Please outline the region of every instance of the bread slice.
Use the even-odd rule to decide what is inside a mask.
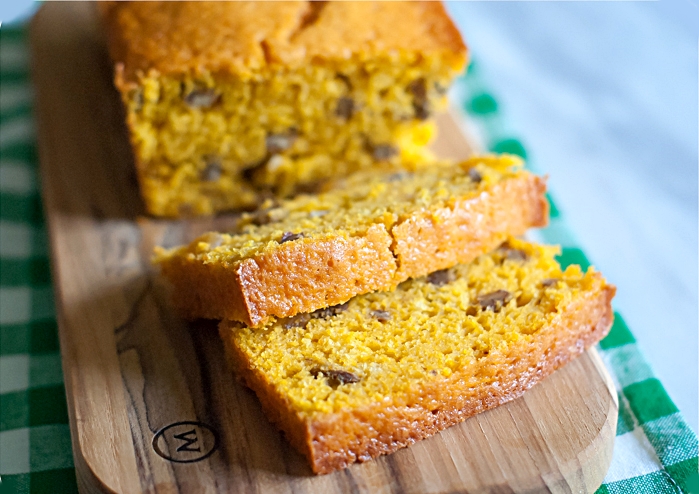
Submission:
[[[148,213],[168,217],[204,215],[236,208],[256,206],[270,191],[284,196],[323,180],[374,167],[378,162],[400,166],[414,166],[429,153],[425,147],[434,133],[434,114],[446,106],[446,92],[452,80],[465,66],[467,55],[461,36],[440,2],[319,2],[311,1],[255,2],[244,1],[194,2],[99,2],[115,71],[115,82],[123,101],[143,197]]]
[[[576,265],[562,271],[554,258],[557,249],[511,239],[493,252],[478,257],[474,262],[403,283],[395,291],[360,295],[345,305],[275,321],[256,329],[225,320],[218,326],[231,362],[239,377],[257,394],[269,419],[284,432],[293,446],[306,456],[314,472],[325,473],[396,450],[435,433],[480,412],[512,400],[594,344],[608,332],[613,318],[611,300],[616,290],[591,268],[586,274]]]
[[[237,234],[208,233],[185,246],[169,250],[157,249],[155,261],[174,286],[174,304],[185,318],[234,319],[255,327],[271,317],[287,317],[342,303],[359,294],[391,289],[404,280],[470,261],[500,244],[507,236],[523,234],[528,228],[546,225],[549,207],[545,195],[545,180],[519,168],[521,161],[515,157],[504,155],[473,158],[457,165],[442,164],[416,173],[368,173],[349,180],[344,187],[319,195],[308,195],[244,217],[242,231]]]

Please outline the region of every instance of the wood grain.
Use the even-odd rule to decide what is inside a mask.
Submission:
[[[169,305],[168,289],[151,270],[149,260],[153,245],[175,245],[211,228],[227,229],[235,219],[231,216],[184,222],[154,220],[143,217],[118,98],[111,84],[111,70],[89,3],[51,2],[44,5],[31,23],[31,40],[43,192],[50,236],[63,365],[78,480],[81,492],[518,492],[592,492],[599,486],[610,463],[617,418],[616,392],[594,349],[588,352],[513,402],[477,416],[399,452],[325,476],[313,476],[304,460],[265,419],[253,393],[237,383],[226,365],[214,324],[198,323],[194,329],[175,317]],[[474,149],[450,117],[443,116],[437,151],[446,156],[463,157]]]

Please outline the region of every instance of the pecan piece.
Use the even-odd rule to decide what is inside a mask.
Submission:
[[[214,89],[206,88],[201,88],[199,89],[194,89],[184,96],[184,101],[189,107],[198,109],[201,108],[209,108],[215,105],[220,100],[220,96]]]
[[[541,285],[544,287],[552,287],[558,285],[556,284],[562,280],[555,278],[549,278],[541,281]]]
[[[336,77],[342,81],[350,91],[354,88],[353,87],[350,77],[346,75],[341,73],[336,73]]]
[[[360,382],[360,377],[355,374],[354,373],[342,370],[333,370],[316,368],[310,371],[312,375],[317,378],[319,374],[323,374],[331,387],[336,388],[340,385]]]
[[[313,318],[326,319],[339,314],[347,310],[349,305],[349,301],[345,303],[332,306],[316,310],[311,315]]]
[[[296,133],[292,131],[281,134],[270,134],[266,137],[265,142],[268,153],[273,154],[280,153],[289,149],[292,147],[297,137]]]
[[[335,111],[335,115],[342,119],[349,120],[355,112],[355,103],[353,99],[348,97],[341,97],[338,101]]]
[[[479,183],[481,182],[483,178],[481,174],[477,169],[473,168],[469,169],[468,174],[469,178],[475,183]]]
[[[373,158],[378,161],[384,161],[389,159],[398,154],[399,151],[396,147],[389,144],[381,144],[379,145],[372,146],[371,150]]]
[[[516,261],[525,261],[529,258],[525,251],[518,249],[505,247],[500,249],[504,254],[506,259]]]
[[[503,254],[505,259],[516,261],[526,261],[528,258],[528,254],[523,250],[511,247],[509,243],[505,241],[496,249]]]
[[[435,271],[427,276],[427,281],[431,284],[435,286],[442,286],[447,284],[455,280],[455,276],[453,272],[447,268],[443,270]]]
[[[372,310],[370,314],[373,318],[382,323],[385,323],[391,320],[392,316],[390,312],[386,310]]]
[[[282,324],[283,329],[300,328],[305,328],[308,323],[311,319],[310,314],[302,313],[303,314],[298,314],[292,317],[286,318]]]
[[[290,241],[294,241],[299,239],[304,238],[304,236],[303,232],[296,233],[290,232],[284,232],[279,242],[281,244]]]
[[[201,181],[212,182],[219,180],[222,174],[222,170],[221,163],[219,158],[215,156],[205,156],[206,166],[200,175]]]
[[[427,94],[426,83],[424,78],[419,78],[411,83],[408,87],[409,92],[413,93],[413,107],[416,117],[420,120],[426,120],[430,115],[430,109]]]
[[[477,296],[477,301],[484,310],[491,310],[497,313],[511,298],[511,292],[501,289],[485,294]]]

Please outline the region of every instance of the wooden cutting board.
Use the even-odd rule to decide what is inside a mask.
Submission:
[[[143,216],[117,94],[111,84],[111,70],[90,5],[84,3],[48,2],[38,12],[30,29],[43,192],[50,237],[63,364],[78,481],[82,492],[434,492],[592,492],[599,486],[610,463],[617,418],[617,394],[596,352],[591,350],[513,402],[474,417],[435,436],[390,455],[325,476],[313,476],[305,461],[267,421],[254,394],[237,383],[227,367],[214,325],[190,327],[173,315],[163,286],[148,264],[153,245],[181,243],[210,228],[231,226],[232,217],[180,222],[149,219]],[[463,157],[475,147],[450,118],[445,115],[436,149],[445,156]]]

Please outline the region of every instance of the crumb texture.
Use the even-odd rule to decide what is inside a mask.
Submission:
[[[218,211],[255,207],[269,194],[285,197],[314,188],[329,179],[382,164],[398,168],[415,169],[432,160],[426,146],[434,135],[433,113],[444,108],[446,89],[465,65],[466,51],[461,38],[439,2],[192,2],[113,2],[100,5],[111,53],[116,65],[115,81],[124,102],[141,188],[149,213],[169,217],[211,214]]]
[[[211,232],[200,237],[188,245],[168,250],[158,249],[155,261],[175,287],[175,303],[186,317],[229,318],[257,326],[269,316],[285,317],[345,302],[356,295],[376,290],[391,289],[404,280],[469,261],[500,244],[509,235],[521,235],[529,228],[546,224],[548,211],[543,180],[521,169],[521,161],[511,155],[476,157],[456,165],[446,163],[413,173],[402,172],[364,173],[343,181],[330,191],[316,195],[306,195],[280,203],[271,202],[258,211],[243,216],[240,231],[234,234]]]
[[[234,366],[258,395],[274,420],[284,429],[297,447],[306,453],[317,472],[324,472],[395,450],[467,417],[512,399],[598,340],[608,331],[612,316],[610,302],[615,290],[593,268],[584,274],[577,265],[562,270],[553,257],[559,250],[510,238],[493,252],[478,257],[473,263],[400,284],[395,291],[359,295],[339,310],[313,315],[302,320],[277,319],[258,329],[223,321],[220,330]]]

